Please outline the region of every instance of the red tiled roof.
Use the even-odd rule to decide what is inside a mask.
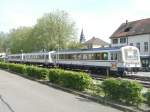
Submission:
[[[89,44],[102,45],[100,46],[110,45],[108,43],[98,38],[93,37],[93,38],[85,42],[84,44],[87,44],[85,45]]]
[[[150,34],[150,18],[146,19],[144,19],[130,22],[124,23],[122,23],[118,29],[112,34],[110,38],[116,38],[128,36],[131,36],[145,34]]]

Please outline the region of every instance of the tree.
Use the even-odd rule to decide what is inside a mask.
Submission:
[[[5,32],[0,32],[0,52],[5,52],[7,47],[6,43],[8,35],[9,34],[3,33]]]
[[[33,36],[32,39],[35,40],[34,44],[34,48],[36,48],[36,50],[44,49],[51,50],[56,50],[58,47],[62,49],[67,48],[67,45],[70,41],[75,40],[76,31],[75,27],[75,23],[70,19],[68,13],[67,13],[63,11],[58,11],[58,10],[56,11],[51,13],[45,14],[42,18],[38,19],[37,23],[34,28],[33,32]]]
[[[8,37],[5,42],[5,45],[7,49],[10,48],[12,54],[13,53],[21,53],[21,51],[26,52],[38,52],[44,49],[45,49],[49,51],[58,49],[75,48],[75,47],[79,48],[79,46],[81,46],[76,40],[76,32],[75,23],[70,19],[69,14],[64,11],[60,11],[58,10],[53,12],[45,14],[45,15],[37,20],[37,24],[32,27],[20,27],[16,29],[12,29],[9,33]],[[7,45],[6,43],[7,41]],[[1,42],[0,44],[1,46]]]
[[[32,43],[29,41],[31,41],[30,39],[32,32],[32,28],[30,27],[19,27],[21,28],[14,29],[13,28],[9,34],[9,40],[8,40],[10,51],[11,49],[11,53],[20,53],[21,51],[25,52],[29,52],[32,51],[32,45],[28,43]]]
[[[70,41],[67,46],[68,49],[83,49],[87,47],[85,45],[80,43],[81,42],[75,41]]]

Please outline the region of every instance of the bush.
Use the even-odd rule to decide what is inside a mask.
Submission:
[[[61,80],[60,75],[61,77],[61,75],[64,71],[65,70],[57,69],[50,69],[49,72],[49,76],[48,77],[50,82],[57,84],[58,84],[62,83],[60,82]]]
[[[150,88],[146,93],[146,96],[145,94],[147,104],[150,106]]]
[[[48,75],[49,72],[48,69],[44,68],[41,68],[33,66],[27,66],[26,69],[26,74],[31,77],[38,79],[46,79]]]
[[[9,70],[19,73],[24,74],[25,73],[26,67],[25,65],[17,64],[11,64],[10,62],[9,66]]]
[[[8,69],[8,67],[9,63],[0,62],[0,68],[4,69]]]
[[[113,78],[109,78],[111,79],[106,79],[106,80],[102,82],[102,86],[101,86],[105,94],[105,96],[106,96],[113,99],[118,100],[119,100],[120,96],[119,93],[120,95],[119,88],[121,81]]]
[[[92,84],[92,80],[90,76],[88,74],[80,72],[67,71],[59,69],[50,69],[49,72],[49,80],[50,82],[58,84],[62,86],[78,90],[83,90],[87,88]]]
[[[120,88],[119,89],[122,94],[120,94],[120,98],[124,101],[129,104],[137,105],[142,103],[143,101],[142,94],[141,93],[142,89],[142,85],[134,81],[122,80],[121,85],[120,83]]]
[[[118,100],[126,103],[134,105],[138,105],[142,103],[143,101],[142,92],[141,94],[142,89],[142,85],[137,82],[133,81],[124,80],[120,80],[112,78],[110,79],[106,79],[106,80],[102,82],[102,88],[104,91],[106,96],[110,97],[112,99]]]

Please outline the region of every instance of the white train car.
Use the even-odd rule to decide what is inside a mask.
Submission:
[[[55,51],[50,51],[52,52],[45,52],[31,53],[27,53],[23,54],[23,62],[26,63],[42,64],[46,65],[54,63],[53,62],[53,61],[51,57],[52,57],[51,54]]]
[[[7,61],[12,62],[14,62],[19,63],[23,61],[23,54],[12,54],[7,56]]]
[[[44,52],[30,53],[15,54],[8,55],[7,60],[7,61],[12,62],[18,63],[22,63],[37,64],[42,64],[46,65],[54,63],[53,62],[51,56],[51,54],[55,51],[50,51],[52,52]]]
[[[53,57],[57,65],[58,64],[60,66],[67,66],[65,65],[73,66],[77,66],[87,68],[95,68],[98,70],[103,71],[107,69],[109,69],[109,71],[114,71],[118,73],[118,74],[122,74],[128,71],[134,70],[140,67],[141,67],[140,56],[138,48],[137,48],[133,46],[126,46],[122,47],[117,47],[107,48],[103,48],[87,49],[83,50],[61,51],[53,53]]]
[[[7,61],[8,60],[9,62],[24,63],[34,64],[51,65],[58,65],[61,67],[79,68],[88,69],[92,70],[95,69],[101,72],[106,72],[106,70],[114,72],[117,72],[117,74],[123,74],[127,72],[125,71],[129,71],[137,69],[141,67],[140,56],[138,48],[137,48],[133,46],[123,46],[125,47],[121,47],[101,48],[86,49],[76,50],[68,50],[54,51],[48,52],[28,53],[18,54],[8,55]]]

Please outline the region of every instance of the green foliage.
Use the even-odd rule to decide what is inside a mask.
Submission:
[[[143,100],[141,92],[143,87],[141,87],[143,86],[135,81],[122,80],[121,85],[120,83],[120,88],[119,89],[121,93],[122,93],[124,94],[120,94],[121,99],[124,100],[125,100],[125,102],[129,104],[135,104],[136,105],[143,102],[141,101]]]
[[[45,68],[41,68],[33,66],[27,66],[20,64],[4,63],[0,62],[0,68],[7,69],[9,68],[10,71],[13,71],[17,73],[26,74],[28,76],[38,79],[47,80],[45,79],[49,78],[49,81],[53,83],[58,84],[62,86],[78,90],[82,90],[80,91],[87,89],[85,88],[89,88],[92,84],[92,79],[88,74],[80,72],[67,71],[59,69],[51,69],[49,70]]]
[[[69,43],[73,41],[76,41],[76,31],[75,24],[70,18],[69,14],[64,11],[62,11],[56,10],[58,11],[51,12],[44,15],[40,18],[37,20],[37,24],[36,24],[32,27],[20,27],[16,29],[12,29],[9,33],[5,41],[0,35],[0,48],[6,48],[5,49],[5,50],[9,48],[9,51],[11,51],[11,53],[21,53],[21,50],[23,50],[23,52],[27,52],[40,51],[43,49],[51,50],[55,50],[59,48],[58,47],[61,49],[72,48]],[[76,46],[72,46],[78,48],[77,44]]]
[[[38,79],[46,79],[48,75],[48,73],[49,73],[47,69],[43,68],[41,68],[33,66],[27,66],[26,69],[26,74],[31,77]]]
[[[111,79],[106,79],[106,80],[102,82],[102,87],[104,91],[106,96],[110,97],[110,98],[118,100],[120,95],[118,94],[120,94],[119,89],[119,88],[121,81],[119,80],[113,79],[115,78],[109,78]]]
[[[142,103],[143,102],[143,98],[141,93],[142,89],[142,85],[137,82],[133,81],[123,80],[111,78],[112,79],[106,79],[104,82],[103,80],[102,87],[105,93],[105,95],[113,99],[122,101],[123,102],[134,105],[138,105]]]
[[[57,69],[50,69],[49,72],[49,81],[56,84],[60,84],[60,79],[61,81],[60,76],[61,78],[61,73],[65,72],[63,71],[65,70]]]
[[[8,40],[10,51],[11,49],[11,53],[21,53],[21,50],[23,50],[23,52],[31,52],[32,50],[32,44],[34,44],[30,42],[33,41],[29,38],[32,36],[32,28],[28,27],[22,27],[15,29],[11,30],[11,32],[9,34],[9,40]]]
[[[0,68],[4,69],[8,69],[8,67],[9,63],[0,62]]]
[[[6,33],[0,32],[0,52],[6,52],[7,48],[7,44],[6,39],[7,41],[8,35]]]
[[[90,88],[88,87],[92,84],[92,80],[91,78],[88,74],[80,72],[81,73],[77,72],[70,71],[66,71],[59,69],[50,69],[49,74],[49,78],[50,82],[55,83],[56,83],[65,87],[71,88],[74,89],[81,90],[81,91],[87,88]]]
[[[15,71],[13,72],[24,74],[26,69],[26,66],[25,65],[17,64],[9,64],[9,70],[11,71]]]
[[[86,45],[83,44],[76,41],[70,41],[67,46],[68,49],[81,49],[86,48]]]

